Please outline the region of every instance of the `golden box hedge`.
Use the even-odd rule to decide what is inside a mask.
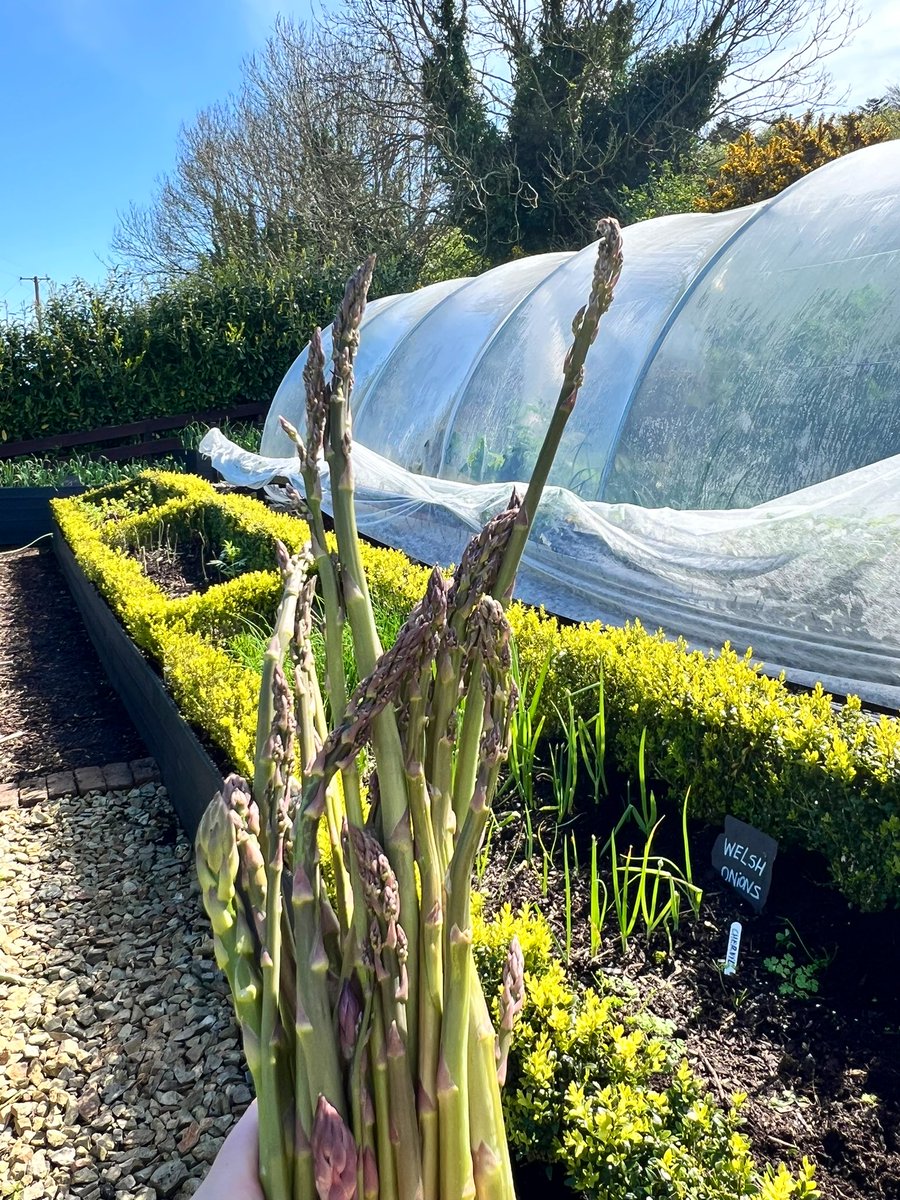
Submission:
[[[797,695],[729,648],[707,656],[633,623],[622,628],[568,624],[516,603],[509,610],[523,672],[534,676],[550,657],[542,704],[551,734],[553,715],[573,695],[582,716],[596,700],[595,684],[603,677],[610,756],[622,773],[633,774],[644,729],[648,771],[681,797],[691,788],[691,813],[717,822],[728,812],[782,840],[822,854],[840,891],[863,910],[875,910],[900,903],[900,722],[890,718],[869,719],[855,699],[837,709],[821,688]],[[296,551],[307,535],[304,523],[244,496],[222,495],[202,479],[149,471],[138,478],[55,503],[55,514],[84,571],[118,614],[134,640],[160,663],[176,702],[188,718],[199,723],[241,771],[249,768],[257,677],[234,661],[221,644],[249,617],[264,622],[276,605],[280,583],[272,567],[276,537]],[[164,528],[199,531],[214,554],[227,539],[237,545],[246,574],[183,600],[168,600],[122,550],[160,537]],[[400,552],[364,546],[364,563],[376,608],[405,614],[422,593],[428,572]]]

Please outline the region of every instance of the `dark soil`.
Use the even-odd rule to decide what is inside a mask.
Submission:
[[[735,1092],[746,1093],[744,1128],[757,1161],[797,1163],[804,1154],[815,1162],[822,1195],[829,1200],[898,1200],[900,1192],[900,913],[856,914],[825,881],[825,865],[811,855],[780,851],[775,864],[772,889],[762,915],[755,915],[716,875],[709,864],[717,829],[691,829],[694,879],[705,889],[699,921],[685,908],[671,948],[659,932],[649,946],[640,933],[632,936],[623,954],[614,912],[608,911],[597,957],[590,954],[589,875],[583,870],[573,878],[571,968],[583,983],[633,991],[648,1013],[670,1022],[693,1068],[724,1106]],[[565,895],[559,862],[543,897],[538,861],[530,868],[522,861],[523,835],[515,820],[496,833],[487,872],[480,885],[492,910],[508,901],[515,908],[528,899],[551,921],[561,952],[565,954]],[[813,974],[819,990],[808,996],[780,995],[780,980],[763,961],[784,954],[776,935],[787,930],[794,939],[796,961],[827,960]],[[731,924],[740,920],[743,930],[738,972],[729,978],[721,972]],[[588,828],[576,831],[581,864],[589,863]]]
[[[34,548],[0,555],[0,782],[18,783],[25,778],[75,768],[129,760],[147,755],[146,749],[104,673],[53,554]]]
[[[201,594],[215,584],[223,582],[224,576],[212,563],[213,555],[209,547],[202,538],[196,537],[189,540],[180,539],[176,542],[165,542],[153,547],[139,547],[131,553],[141,564],[144,571],[170,599],[182,598],[196,592]]]
[[[861,915],[852,911],[826,883],[825,865],[810,856],[780,850],[765,911],[755,916],[707,866],[717,830],[694,828],[691,833],[695,880],[705,888],[700,920],[685,911],[671,949],[660,935],[650,946],[636,933],[623,954],[612,911],[608,913],[597,958],[591,958],[586,871],[573,878],[571,968],[585,982],[633,989],[652,1015],[670,1021],[693,1067],[723,1104],[736,1092],[747,1092],[745,1129],[758,1161],[796,1163],[804,1153],[815,1161],[822,1194],[828,1200],[898,1200],[900,1188],[900,913]],[[106,680],[53,556],[30,550],[0,557],[0,781],[142,756],[146,751]],[[517,817],[495,835],[488,870],[480,885],[493,906],[533,901],[551,921],[562,950],[565,939],[564,891],[559,867],[544,898],[537,870],[522,863],[522,832]],[[182,595],[217,581],[199,546],[193,553],[161,553],[146,563],[153,577],[169,594]],[[779,981],[763,960],[783,952],[776,935],[787,930],[795,937],[797,961],[830,960],[812,973],[819,990],[806,998],[779,994]],[[726,978],[717,965],[724,957],[729,927],[736,918],[743,923],[743,936],[738,974]],[[549,1185],[542,1167],[520,1175],[521,1198],[545,1196]],[[590,833],[606,834],[583,817],[575,829],[581,863],[588,863]],[[678,836],[663,851],[677,859]]]

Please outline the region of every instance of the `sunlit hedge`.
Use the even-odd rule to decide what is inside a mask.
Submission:
[[[751,822],[780,840],[823,854],[837,887],[860,908],[874,910],[900,903],[900,722],[891,718],[868,719],[855,699],[838,709],[821,690],[796,695],[728,648],[710,657],[633,624],[622,628],[565,624],[518,603],[509,610],[523,671],[535,677],[546,659],[550,659],[542,707],[552,733],[553,714],[574,694],[576,707],[586,716],[603,678],[610,755],[622,771],[633,774],[644,729],[649,774],[667,783],[679,799],[690,787],[692,814],[719,821],[726,812]],[[227,653],[222,642],[248,619],[264,622],[274,613],[280,585],[272,564],[276,537],[297,550],[307,535],[303,523],[245,497],[218,495],[210,485],[189,477],[150,472],[136,480],[56,503],[56,516],[86,573],[110,603],[136,642],[158,660],[177,704],[190,720],[201,726],[240,770],[248,770],[252,751],[257,677]],[[165,526],[201,530],[212,550],[226,539],[237,543],[246,574],[183,600],[168,600],[121,549],[159,535]],[[422,594],[427,572],[398,552],[365,547],[364,562],[375,607],[404,614]]]
[[[294,272],[258,279],[234,269],[223,269],[210,276],[191,276],[148,297],[138,296],[113,280],[101,289],[78,283],[51,297],[43,306],[41,328],[16,321],[0,327],[0,441],[16,441],[183,413],[195,413],[270,400],[291,362],[304,346],[316,324],[327,320],[343,290],[343,279]]]
[[[476,915],[473,925],[474,952],[487,997],[495,997],[494,1018],[497,1022],[502,965],[511,936],[519,936],[526,964],[525,1008],[515,1032],[504,1104],[509,1141],[521,1160],[554,1163],[565,1170],[569,1185],[589,1196],[640,1197],[644,1200],[751,1200],[813,1200],[817,1195],[812,1166],[804,1159],[795,1175],[784,1166],[760,1171],[752,1159],[748,1139],[739,1131],[741,1095],[734,1096],[727,1112],[717,1106],[683,1059],[683,1050],[663,1025],[649,1033],[618,996],[590,989],[581,993],[568,982],[564,969],[551,953],[552,937],[543,917],[529,910],[515,917],[507,907],[489,922]]]

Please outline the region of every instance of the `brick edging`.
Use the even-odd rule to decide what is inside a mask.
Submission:
[[[160,780],[160,774],[155,759],[147,757],[125,762],[110,763],[104,766],[87,766],[26,779],[16,783],[0,784],[0,809],[34,807],[49,800],[54,800],[66,795],[82,795],[96,791],[126,790]]]

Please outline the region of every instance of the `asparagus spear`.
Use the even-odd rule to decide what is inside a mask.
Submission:
[[[252,798],[245,782],[233,777],[207,810],[197,839],[198,870],[220,964],[228,976],[260,1102],[261,1179],[269,1200],[513,1200],[513,1186],[500,1099],[514,1023],[523,1003],[523,960],[517,942],[511,946],[504,972],[499,1039],[494,1031],[471,953],[471,874],[507,746],[514,691],[510,676],[509,627],[503,610],[559,439],[580,387],[585,357],[621,267],[621,243],[615,222],[600,223],[600,247],[590,300],[575,318],[564,383],[525,500],[516,496],[470,543],[449,586],[436,570],[392,648],[382,654],[362,565],[354,511],[349,402],[360,324],[374,261],[369,259],[349,282],[333,331],[333,375],[326,385],[320,338],[312,339],[305,372],[307,403],[306,441],[284,421],[300,455],[310,526],[311,548],[295,559],[277,549],[285,590],[264,664]],[[330,733],[310,647],[314,568],[324,603]],[[321,457],[324,449],[331,472],[339,567],[329,554],[321,508]],[[342,657],[342,623],[347,612],[361,683],[348,700]],[[374,751],[369,825],[364,825],[356,758],[365,745]],[[317,859],[319,827],[324,814],[335,871],[335,909]],[[283,671],[288,648],[293,668],[290,684]]]

